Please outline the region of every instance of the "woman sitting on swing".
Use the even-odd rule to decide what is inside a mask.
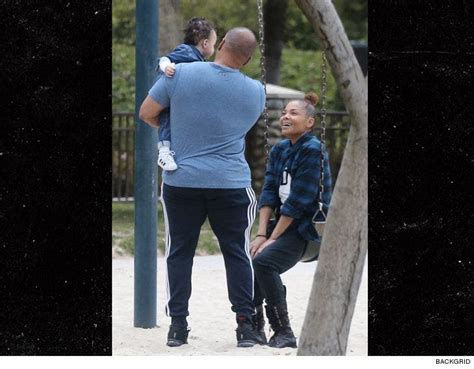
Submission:
[[[264,299],[266,303],[265,310],[274,334],[269,341],[269,346],[278,348],[289,347],[297,348],[296,339],[290,325],[286,297],[286,289],[282,282],[280,275],[294,266],[302,258],[309,241],[319,241],[319,237],[312,222],[312,218],[317,211],[320,187],[321,159],[321,143],[312,133],[316,115],[315,106],[319,97],[311,91],[301,100],[289,101],[280,118],[282,136],[287,138],[274,146],[270,153],[262,192],[259,201],[259,223],[257,235],[250,246],[255,278],[254,302],[256,309],[255,323],[265,342],[263,306]],[[324,165],[323,202],[326,210],[329,204],[331,195],[331,177],[327,154],[324,153]],[[275,220],[269,220],[275,212]]]

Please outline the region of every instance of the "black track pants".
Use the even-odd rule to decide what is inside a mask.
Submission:
[[[191,295],[191,279],[193,260],[200,232],[201,227],[207,217],[218,240],[224,259],[226,271],[228,295],[233,311],[240,315],[250,316],[254,313],[253,305],[254,277],[249,249],[251,228],[255,218],[256,208],[256,199],[252,188],[234,189],[204,189],[176,187],[163,184],[162,197],[166,231],[166,252],[168,301],[166,308],[167,315],[173,317],[189,315],[188,302]]]

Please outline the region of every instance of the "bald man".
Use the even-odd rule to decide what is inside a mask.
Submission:
[[[160,126],[158,116],[163,109],[170,107],[171,148],[175,153],[178,169],[172,172],[163,172],[162,200],[166,230],[166,253],[168,297],[165,313],[172,318],[166,345],[173,347],[187,343],[189,329],[186,318],[189,314],[188,303],[191,293],[191,277],[193,260],[202,224],[208,218],[213,231],[217,237],[225,262],[228,296],[237,320],[237,345],[243,348],[265,343],[251,320],[254,313],[253,299],[254,277],[249,249],[251,228],[255,218],[256,198],[251,186],[250,170],[244,156],[246,134],[257,121],[264,108],[265,100],[264,88],[260,82],[250,78],[239,71],[251,58],[257,46],[255,36],[249,29],[239,27],[229,31],[218,46],[214,63],[198,62],[177,65],[175,75],[171,78],[160,79],[150,90],[140,109],[140,119],[154,127]],[[214,311],[209,311],[207,315],[199,318],[209,320],[209,331],[197,334],[211,334],[212,329],[220,330],[213,321]]]

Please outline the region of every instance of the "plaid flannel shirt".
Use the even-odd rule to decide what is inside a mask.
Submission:
[[[277,218],[282,215],[294,218],[294,225],[302,237],[307,240],[318,240],[319,237],[312,223],[312,219],[319,207],[318,203],[319,193],[321,142],[309,132],[298,139],[294,145],[287,139],[281,141],[272,148],[267,166],[264,185],[259,200],[259,209],[264,206],[269,206],[275,210]],[[330,167],[327,151],[324,155],[324,178],[323,207],[327,214],[332,192]],[[285,172],[290,174],[292,180],[289,194],[286,200],[282,205],[279,195],[279,189],[285,180]]]

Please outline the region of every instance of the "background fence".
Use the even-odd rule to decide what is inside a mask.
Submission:
[[[134,186],[135,156],[135,122],[133,113],[113,113],[112,126],[112,199],[120,201],[128,201],[133,200]]]
[[[133,113],[113,113],[112,140],[112,198],[116,201],[133,201],[134,192],[135,148],[135,122]],[[332,174],[333,184],[335,183],[341,165],[344,148],[347,140],[350,125],[348,113],[344,112],[329,111],[327,114],[326,143],[329,154]],[[248,147],[255,147],[255,142],[261,141],[253,139],[256,135],[262,136],[261,127],[257,123],[248,136],[253,142],[246,142]],[[253,177],[253,184],[258,194],[261,184]],[[276,116],[272,127],[279,131]],[[320,128],[315,128],[314,133],[318,138],[320,134]],[[252,155],[247,155],[247,160],[252,161]],[[255,163],[250,162],[250,166],[253,170]],[[259,143],[261,147],[261,152],[264,153],[264,147]]]

